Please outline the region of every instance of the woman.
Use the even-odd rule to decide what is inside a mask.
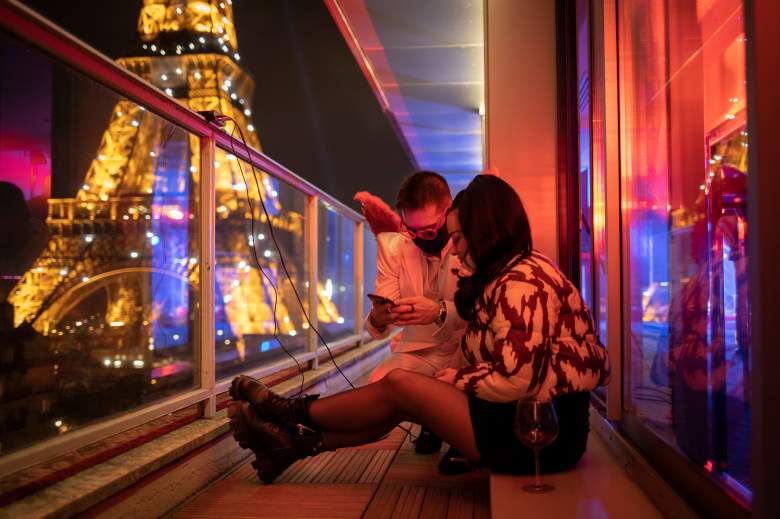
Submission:
[[[579,293],[551,261],[532,249],[530,226],[519,197],[507,183],[494,176],[479,175],[456,198],[446,221],[456,254],[475,274],[460,279],[455,301],[459,314],[469,322],[461,347],[469,365],[461,370],[445,369],[432,377],[398,369],[375,383],[318,400],[316,395],[293,400],[280,397],[259,382],[244,376],[234,379],[228,412],[236,440],[257,455],[254,465],[261,480],[270,482],[295,460],[327,450],[373,442],[406,420],[423,424],[465,455],[471,463],[502,472],[532,473],[534,455],[513,436],[513,418],[516,401],[527,397],[553,399],[559,417],[560,435],[541,455],[542,470],[547,472],[572,468],[585,452],[588,430],[588,391],[609,381],[607,354],[596,338],[592,321]]]

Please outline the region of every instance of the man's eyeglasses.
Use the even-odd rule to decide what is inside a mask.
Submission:
[[[401,224],[401,232],[412,239],[417,238],[425,240],[430,240],[435,239],[445,220],[447,212],[446,208],[440,215],[435,223],[418,229],[410,228],[402,219]]]

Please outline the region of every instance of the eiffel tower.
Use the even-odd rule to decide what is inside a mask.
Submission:
[[[191,337],[199,270],[194,213],[198,205],[199,139],[124,98],[115,106],[95,156],[74,199],[50,199],[47,223],[52,236],[47,247],[10,294],[8,301],[13,305],[15,325],[27,322],[55,348],[80,348],[111,353],[104,359],[106,368],[128,360],[149,366],[154,350],[188,347]],[[235,156],[218,148],[216,152],[217,262],[215,273],[218,358],[243,360],[248,353],[270,348],[270,342],[260,340],[273,332],[274,289],[255,263],[251,248],[266,249],[259,254],[263,270],[279,288],[277,314],[280,333],[294,337],[302,346],[306,325],[288,284],[282,282],[275,249],[262,243],[268,235],[266,217],[260,212],[259,196],[263,196],[286,257],[303,256],[302,213],[281,206],[279,192],[282,188],[275,179],[259,171],[257,187],[247,166],[243,165],[248,191]],[[249,145],[260,150],[260,143],[252,123],[251,105],[255,81],[240,65],[231,0],[144,0],[138,23],[142,51],[139,56],[120,58],[117,62],[195,111],[216,110],[233,118],[243,130]],[[319,285],[319,322],[343,322],[327,291]],[[303,275],[290,260],[294,283],[302,287]],[[254,236],[251,232],[252,213],[246,197],[251,198],[256,223]]]

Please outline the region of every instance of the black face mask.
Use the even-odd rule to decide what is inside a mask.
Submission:
[[[449,235],[447,231],[446,225],[442,225],[437,234],[433,239],[425,240],[418,237],[413,240],[414,243],[420,250],[429,255],[438,255],[447,243],[449,240]]]

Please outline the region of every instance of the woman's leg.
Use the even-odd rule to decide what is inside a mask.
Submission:
[[[398,426],[398,421],[394,420],[385,424],[379,426],[352,431],[338,431],[322,430],[321,432],[324,444],[333,449],[352,446],[363,445],[377,441],[389,433]]]
[[[362,444],[368,436],[376,440],[376,431],[406,419],[422,424],[444,439],[474,462],[480,459],[473,432],[466,395],[455,387],[425,375],[399,369],[390,372],[378,382],[356,389],[314,401],[309,405],[309,418],[322,428],[325,436],[335,433],[359,433],[351,437]],[[362,437],[361,431],[367,435]]]

